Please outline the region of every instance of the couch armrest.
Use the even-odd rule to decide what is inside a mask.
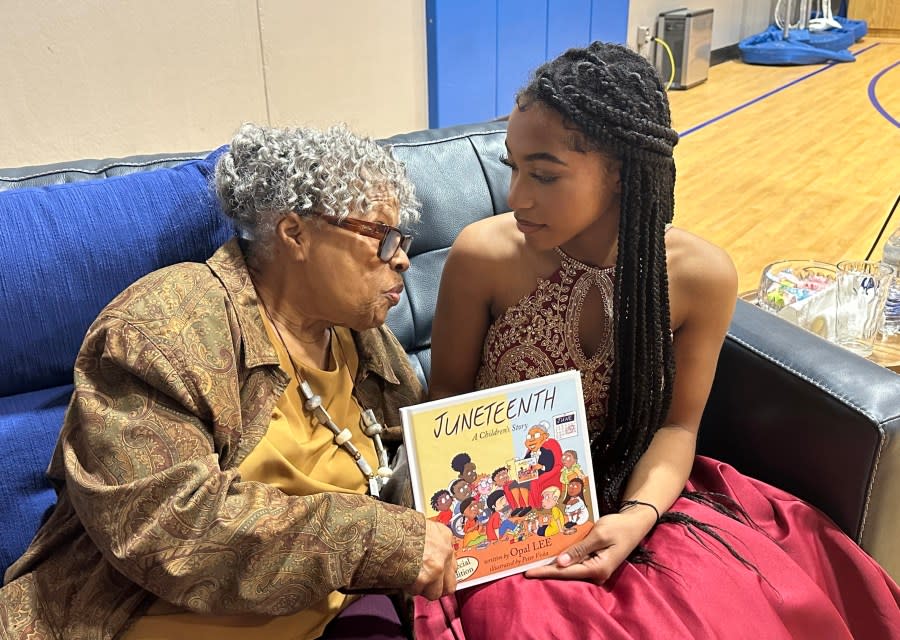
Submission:
[[[797,495],[822,510],[896,578],[900,577],[900,548],[897,544],[900,526],[900,376],[747,303],[739,300],[720,358],[710,398],[701,425],[698,452],[728,462],[744,473]]]

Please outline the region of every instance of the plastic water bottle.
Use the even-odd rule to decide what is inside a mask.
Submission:
[[[900,226],[891,235],[884,244],[882,262],[895,268],[896,272],[889,290],[884,311],[884,317],[881,331],[883,336],[892,336],[900,333]]]

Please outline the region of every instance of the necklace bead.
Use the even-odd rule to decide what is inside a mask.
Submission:
[[[366,435],[372,437],[380,435],[384,431],[380,424],[376,424],[374,425],[370,425],[365,427],[364,431]]]
[[[305,402],[305,407],[308,411],[313,412],[321,406],[321,397],[318,395],[314,395]],[[304,380],[304,384],[309,385]]]
[[[308,382],[301,375],[289,353],[287,346],[277,326],[269,313],[267,308],[263,305],[267,317],[286,352],[298,384],[298,390],[304,408],[321,424],[334,433],[334,441],[337,446],[344,449],[354,460],[363,475],[368,481],[370,495],[377,497],[393,473],[389,465],[387,452],[381,439],[384,428],[378,421],[373,411],[360,406],[361,412],[360,426],[364,434],[372,438],[379,464],[377,473],[374,473],[371,466],[356,446],[352,443],[352,432],[348,429],[338,427],[322,404],[321,396],[315,393]],[[332,330],[332,340],[338,340],[338,345],[343,356],[343,348],[336,335]],[[344,354],[345,366],[348,360]]]

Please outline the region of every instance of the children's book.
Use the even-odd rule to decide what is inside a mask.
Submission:
[[[402,408],[401,413],[408,453],[415,506],[428,517],[447,526],[452,531],[457,560],[457,589],[472,586],[549,563],[566,548],[585,537],[597,518],[597,500],[580,375],[576,370],[560,373]]]

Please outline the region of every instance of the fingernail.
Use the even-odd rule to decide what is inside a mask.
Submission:
[[[570,555],[564,552],[558,556],[558,564],[565,566],[571,563],[572,560]]]

